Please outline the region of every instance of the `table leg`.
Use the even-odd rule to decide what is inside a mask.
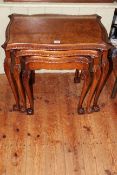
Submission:
[[[95,92],[95,90],[98,84],[101,74],[101,69],[99,65],[95,66],[94,65],[93,75],[94,73],[93,77],[93,81],[92,84],[90,88],[89,95],[87,101],[86,112],[89,113],[93,112],[93,109],[91,107],[91,103],[93,96]]]
[[[19,99],[17,88],[16,88],[13,75],[11,72],[11,60],[10,51],[5,51],[6,57],[4,61],[4,70],[8,80],[11,87],[12,91],[13,92],[16,104],[13,105],[13,110],[15,111],[19,111],[20,110]]]
[[[85,112],[84,108],[82,106],[84,99],[88,91],[91,80],[91,78],[89,70],[85,71],[83,71],[84,81],[84,82],[81,94],[78,106],[78,114],[84,114]]]
[[[117,78],[116,78],[112,92],[111,97],[111,98],[115,98],[116,97],[117,89]]]
[[[26,110],[26,100],[24,90],[22,84],[21,79],[20,75],[21,77],[21,69],[20,58],[16,56],[15,57],[15,62],[13,66],[14,79],[15,79],[18,90],[19,95],[20,99],[20,104],[21,102],[20,106],[20,110],[21,112],[25,112]]]
[[[78,69],[77,68],[75,72],[74,83],[80,83],[81,77],[81,71],[80,73]]]
[[[31,107],[27,108],[27,113],[28,115],[32,115],[34,112],[34,105],[33,94],[31,93],[31,89],[29,83],[31,72],[30,70],[26,71],[28,70],[23,70],[22,75],[23,83],[28,97],[29,101],[29,104],[30,106]]]
[[[35,71],[33,69],[30,74],[30,78],[29,83],[32,95],[33,100],[34,98],[33,93],[34,95],[33,90],[33,85],[35,82]]]
[[[103,51],[102,60],[102,67],[101,65],[102,69],[102,72],[100,80],[98,85],[94,99],[93,106],[93,110],[96,112],[98,112],[100,109],[97,103],[98,103],[99,96],[101,92],[104,85],[105,81],[106,80],[109,69],[109,63],[107,57],[108,52],[107,51]]]
[[[35,71],[33,69],[31,72],[30,79],[30,83],[33,84],[35,83]]]

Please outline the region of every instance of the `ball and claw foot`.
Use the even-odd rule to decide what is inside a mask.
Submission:
[[[86,113],[89,114],[94,112],[94,110],[91,106],[90,108],[86,109]]]
[[[99,112],[100,111],[100,107],[98,105],[94,105],[92,108],[94,112]]]
[[[34,110],[31,108],[27,108],[27,115],[33,115],[34,114]]]
[[[24,106],[20,106],[20,112],[25,113],[26,112],[26,108]]]
[[[14,104],[13,107],[13,111],[20,111],[20,106],[16,104]]]
[[[78,114],[81,114],[79,115],[84,114],[85,114],[85,111],[83,107],[79,108],[78,109]]]

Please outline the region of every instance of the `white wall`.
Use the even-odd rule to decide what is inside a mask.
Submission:
[[[96,4],[88,3],[87,4],[81,3],[83,4],[78,3],[72,4],[74,3],[69,4],[71,3],[66,4],[64,3],[13,3],[3,2],[0,0],[0,45],[2,45],[4,43],[5,39],[5,33],[6,27],[9,21],[8,15],[13,14],[11,13],[28,14],[38,14],[42,13],[46,14],[48,13],[55,14],[53,13],[60,14],[73,14],[71,15],[97,14],[101,16],[102,16],[102,22],[106,28],[108,33],[109,33],[112,21],[115,8],[117,8],[117,3],[101,3]],[[3,62],[5,55],[4,57],[4,52],[2,48],[0,48],[0,73],[4,73],[3,66]]]

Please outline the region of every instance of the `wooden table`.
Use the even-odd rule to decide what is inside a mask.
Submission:
[[[22,15],[14,14],[10,16],[10,22],[7,28],[6,33],[6,41],[3,46],[4,50],[5,50],[6,56],[4,63],[4,68],[15,98],[16,102],[15,109],[22,109],[20,103],[22,103],[24,107],[25,101],[24,94],[22,88],[20,79],[21,67],[21,56],[27,56],[27,52],[29,51],[32,53],[28,56],[33,56],[34,50],[39,51],[62,51],[64,54],[64,51],[71,51],[71,53],[77,50],[84,50],[84,52],[88,51],[86,55],[90,56],[91,51],[98,51],[98,56],[99,56],[98,60],[93,68],[93,72],[97,72],[101,67],[101,76],[99,84],[98,82],[98,87],[95,94],[93,106],[93,111],[98,111],[99,109],[97,102],[108,71],[108,67],[109,67],[107,58],[108,50],[111,47],[108,43],[108,39],[106,31],[100,21],[100,17],[96,15],[79,16],[61,15]],[[96,74],[94,82],[92,86],[92,90],[94,93],[99,78],[98,74]],[[93,96],[92,94],[89,101],[90,104]],[[21,102],[19,102],[19,95],[21,98]],[[14,79],[15,79],[17,86],[15,86]],[[20,92],[18,96],[17,90]],[[92,110],[88,109],[89,113]],[[24,53],[24,55],[18,53]],[[11,65],[15,65],[13,68]],[[12,69],[14,70],[12,74]],[[15,71],[15,76],[13,75]],[[92,59],[93,61],[96,59]],[[55,68],[56,70],[56,65]]]

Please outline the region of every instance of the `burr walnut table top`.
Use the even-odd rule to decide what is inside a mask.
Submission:
[[[100,21],[100,17],[96,15],[77,16],[67,15],[25,15],[14,14],[10,15],[10,22],[6,31],[6,41],[4,45],[5,50],[16,49],[53,49],[57,50],[70,49],[106,49],[109,45],[108,46],[107,34],[103,26]]]

